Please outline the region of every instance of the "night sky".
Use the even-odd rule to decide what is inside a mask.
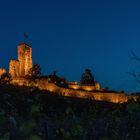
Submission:
[[[108,87],[111,89],[120,91],[123,90],[130,92],[140,91],[140,85],[134,80],[136,79],[125,73],[134,69],[140,72],[140,62],[131,59],[131,49],[140,57],[140,0],[83,0],[11,0],[1,0],[0,3],[0,66],[5,67],[8,71],[8,63],[11,58],[17,59],[17,45],[23,42],[23,33],[25,32],[29,36],[26,42],[32,46],[33,50],[33,62],[41,65],[42,71],[45,74],[49,74],[56,70],[60,76],[65,77],[70,81],[79,81],[83,72],[86,68],[90,68],[96,80],[104,87]]]

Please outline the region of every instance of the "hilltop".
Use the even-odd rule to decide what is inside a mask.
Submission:
[[[17,86],[9,85],[1,85],[0,88],[0,139],[8,140],[6,139],[15,140],[27,140],[25,139],[34,140],[88,140],[93,139],[100,140],[104,140],[117,139],[122,140],[127,139],[140,139],[139,133],[140,125],[140,106],[139,102],[130,101],[127,103],[119,104],[115,104],[107,102],[95,101],[88,99],[77,98],[71,97],[66,97],[62,96],[57,93],[53,93],[45,90],[40,90],[34,87]]]
[[[26,43],[24,42],[25,43],[20,43],[18,46],[17,55],[17,59],[11,59],[9,62],[9,72],[5,72],[7,71],[3,68],[0,68],[0,83],[6,81],[11,84],[19,86],[33,86],[38,88],[42,90],[47,90],[50,92],[54,92],[58,94],[60,94],[64,96],[83,98],[95,100],[100,101],[106,101],[114,103],[122,103],[127,102],[127,101],[132,99],[136,101],[138,97],[139,96],[133,95],[128,95],[123,92],[118,92],[107,90],[100,85],[99,82],[95,81],[95,79],[90,69],[85,69],[85,72],[82,74],[81,79],[79,84],[77,81],[69,81],[64,78],[58,76],[55,71],[51,74],[45,76],[41,74],[41,69],[40,65],[36,64],[33,64],[32,53],[32,47]]]

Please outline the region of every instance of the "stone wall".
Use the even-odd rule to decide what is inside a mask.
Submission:
[[[91,91],[98,90],[102,90],[102,89],[99,83],[97,83],[96,81],[95,86],[88,86],[84,85],[72,84],[68,84],[68,87],[72,89],[80,90]]]
[[[123,93],[108,92],[100,91],[94,91],[90,92],[81,90],[76,90],[67,88],[59,87],[56,85],[52,83],[48,83],[48,81],[46,80],[37,80],[35,85],[33,86],[37,86],[39,89],[44,90],[48,90],[48,91],[57,93],[63,96],[69,96],[81,98],[86,98],[94,100],[102,101],[106,101],[114,103],[122,103],[126,102],[130,99],[132,99],[136,101],[138,97],[139,96],[130,95],[132,96],[127,95]],[[25,85],[29,86],[33,84],[29,83],[31,82],[24,79],[16,79],[11,82],[14,84],[21,85]]]
[[[43,90],[49,90],[49,91],[58,93],[64,96],[72,96],[82,98],[89,98],[93,100],[104,101],[106,101],[114,103],[123,103],[128,101],[128,99],[132,99],[136,100],[137,98],[137,96],[133,96],[129,97],[129,96],[122,93],[109,92],[97,91],[92,91],[92,92],[77,90],[71,89],[59,87],[55,85],[52,83],[48,83],[44,81],[41,81],[41,80],[37,82],[39,88]]]
[[[9,74],[13,77],[18,77],[19,75],[19,61],[17,60],[10,60],[9,65]]]
[[[7,72],[6,71],[4,68],[0,68],[0,77]]]

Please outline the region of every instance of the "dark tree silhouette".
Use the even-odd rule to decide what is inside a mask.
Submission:
[[[11,75],[7,73],[5,73],[1,75],[0,80],[0,84],[10,84],[11,79]]]
[[[140,73],[138,73],[134,70],[130,71],[132,72],[125,72],[128,74],[134,77],[139,84],[140,84]],[[132,56],[131,59],[135,60],[139,62],[140,62],[140,58],[132,51],[131,52]]]
[[[88,69],[86,69],[84,74],[82,76],[80,83],[82,85],[95,85],[95,83],[93,75],[92,75],[90,70]]]
[[[40,65],[36,64],[34,64],[32,68],[29,70],[28,75],[29,76],[37,78],[41,76],[41,69]]]
[[[30,85],[33,86],[35,83],[36,85],[36,79],[40,78],[41,76],[41,69],[40,65],[36,64],[35,63],[31,69],[30,69],[28,73],[25,77],[28,81],[29,80]]]
[[[57,71],[53,71],[53,73],[49,75],[48,76],[49,82],[51,83],[55,83],[57,85],[62,86],[66,86],[66,79],[57,75]]]

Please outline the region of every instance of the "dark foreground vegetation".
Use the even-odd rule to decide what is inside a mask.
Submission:
[[[20,87],[16,87],[9,85],[1,85],[0,88],[0,140],[140,140],[140,104],[133,101],[123,104],[113,104],[104,102],[100,102],[82,99],[63,97],[57,94],[53,93],[53,94],[46,91],[40,91],[34,88]]]

